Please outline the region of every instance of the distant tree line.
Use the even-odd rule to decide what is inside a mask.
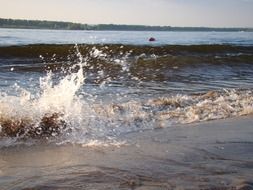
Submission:
[[[30,20],[9,19],[1,19],[0,17],[0,27],[5,28],[16,28],[35,29],[57,29],[76,30],[85,30],[89,29],[88,25],[84,24],[75,23],[67,22],[48,21]]]
[[[220,28],[200,27],[182,27],[160,26],[156,26],[134,25],[127,25],[105,24],[92,25],[76,23],[69,22],[49,21],[31,20],[9,19],[4,19],[0,18],[0,28],[13,28],[34,29],[50,29],[61,30],[59,29],[66,30],[103,30],[124,31],[222,31],[220,32],[229,31],[248,31],[253,32],[253,28]]]

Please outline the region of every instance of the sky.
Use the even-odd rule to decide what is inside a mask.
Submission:
[[[0,0],[0,18],[29,19],[38,20],[66,21],[91,24],[132,24],[149,25],[172,26],[196,26],[219,27],[253,27],[253,0]]]

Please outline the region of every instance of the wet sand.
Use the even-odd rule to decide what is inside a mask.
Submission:
[[[93,146],[69,145],[60,146],[52,145],[45,145],[10,147],[0,149],[0,190],[52,190],[105,189],[134,189],[138,190],[183,189],[222,190],[226,189],[231,190],[244,190],[253,189],[253,116],[248,116],[238,118],[185,125],[181,125],[135,133],[130,133],[121,137],[120,141],[126,141],[128,145],[124,145],[119,147],[113,146]]]

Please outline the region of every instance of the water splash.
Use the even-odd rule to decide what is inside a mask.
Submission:
[[[129,54],[119,56],[112,60],[104,51],[92,48],[87,57],[83,57],[79,50],[78,46],[75,46],[75,57],[78,59],[66,69],[62,68],[62,73],[50,71],[39,80],[39,88],[33,92],[25,89],[18,85],[13,86],[14,93],[10,94],[3,92],[0,95],[0,140],[1,145],[9,145],[18,144],[22,142],[29,143],[34,139],[45,139],[49,142],[55,142],[56,144],[77,143],[90,145],[97,144],[118,144],[117,138],[123,133],[170,126],[179,123],[184,124],[188,123],[233,117],[253,113],[253,92],[250,90],[234,90],[212,91],[205,94],[171,95],[164,95],[159,98],[152,97],[146,98],[139,97],[134,99],[126,94],[116,93],[113,100],[105,101],[102,99],[97,100],[96,95],[92,94],[85,88],[86,72],[85,67],[92,68],[90,60],[94,58],[104,60],[110,59],[110,64],[115,64],[121,68],[119,72],[126,75],[131,78],[135,77],[135,81],[140,82],[142,81],[130,72],[130,66],[127,61]],[[104,72],[103,68],[97,68],[97,77],[100,81],[96,88],[105,91],[112,79]]]
[[[56,75],[49,71],[45,77],[40,78],[40,90],[34,94],[16,85],[15,86],[16,96],[11,96],[5,93],[1,93],[0,108],[0,119],[2,135],[6,135],[18,137],[34,136],[38,135],[39,136],[43,130],[47,130],[48,135],[55,136],[59,133],[63,126],[65,128],[75,126],[74,124],[80,122],[80,116],[82,112],[82,108],[83,104],[79,102],[79,99],[76,94],[77,92],[84,83],[85,78],[83,68],[86,63],[79,51],[77,46],[75,46],[78,58],[78,63],[74,65],[69,69],[78,71],[72,72],[60,79],[58,83],[53,80]]]

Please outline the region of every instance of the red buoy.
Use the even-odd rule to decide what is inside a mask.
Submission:
[[[152,37],[148,39],[150,40],[148,41],[152,42],[157,40],[153,37]]]

